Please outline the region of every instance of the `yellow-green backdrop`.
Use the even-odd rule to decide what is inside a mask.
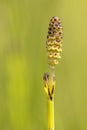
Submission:
[[[44,72],[48,71],[48,68],[46,56],[46,52],[45,48],[47,31],[49,21],[52,16],[58,16],[62,21],[64,29],[64,38],[62,58],[59,65],[57,65],[56,70],[56,78],[57,82],[55,94],[55,130],[87,130],[87,1],[85,0],[0,0],[0,130],[47,130],[47,100],[46,96],[44,92],[43,83],[42,77]]]

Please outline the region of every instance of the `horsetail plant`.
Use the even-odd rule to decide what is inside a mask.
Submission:
[[[47,56],[49,68],[50,72],[49,73],[45,73],[43,77],[44,83],[44,89],[47,95],[48,99],[48,130],[54,130],[54,94],[56,81],[55,74],[55,67],[59,62],[60,57],[61,59],[61,55],[60,55],[62,51],[63,34],[63,29],[61,21],[58,17],[52,17],[49,23],[48,33],[47,37],[46,46]]]

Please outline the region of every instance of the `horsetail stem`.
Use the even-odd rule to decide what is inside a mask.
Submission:
[[[44,89],[47,95],[48,99],[48,130],[54,130],[54,94],[56,81],[55,76],[55,68],[56,64],[60,63],[59,62],[60,57],[61,59],[61,55],[60,55],[62,51],[63,34],[63,29],[61,20],[57,17],[52,17],[49,23],[48,34],[47,36],[46,47],[47,52],[48,64],[50,67],[50,73],[45,73],[43,77],[44,83]]]

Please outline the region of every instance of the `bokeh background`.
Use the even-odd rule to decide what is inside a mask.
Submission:
[[[87,1],[85,0],[0,0],[0,130],[47,130],[47,100],[46,96],[44,92],[43,83],[43,73],[48,71],[48,67],[47,62],[45,45],[46,43],[46,38],[48,26],[49,21],[52,16],[59,16],[62,21],[64,30],[64,38],[62,58],[59,65],[56,68],[56,76],[57,82],[55,96],[55,130],[87,130]]]

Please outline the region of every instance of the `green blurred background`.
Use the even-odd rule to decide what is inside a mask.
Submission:
[[[48,25],[49,21],[52,16],[58,16],[62,21],[64,29],[64,44],[63,48],[62,59],[61,58],[60,63],[56,68],[56,76],[57,82],[55,96],[55,130],[87,130],[87,57],[87,11],[87,0],[0,0],[0,130],[47,130],[47,100],[46,96],[44,92],[43,83],[42,77],[44,72],[48,71],[46,52],[45,48],[46,40]]]

